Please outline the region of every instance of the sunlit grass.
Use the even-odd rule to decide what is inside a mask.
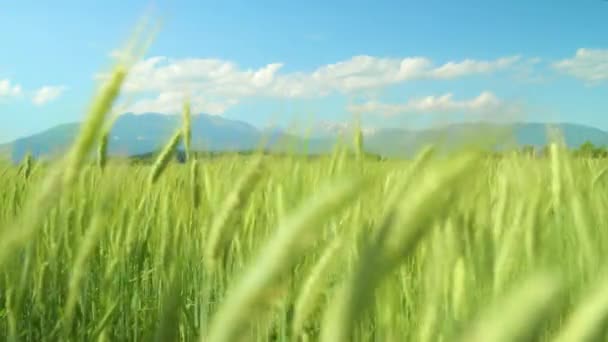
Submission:
[[[95,161],[82,165],[73,185],[58,194],[21,248],[12,248],[2,265],[0,327],[1,339],[36,340],[75,339],[148,340],[158,336],[173,336],[181,340],[234,341],[239,335],[246,340],[395,340],[503,340],[590,340],[606,334],[602,327],[606,317],[604,265],[608,247],[605,227],[608,198],[603,163],[567,157],[535,160],[514,155],[501,160],[488,160],[479,155],[462,153],[437,159],[427,152],[416,161],[363,161],[340,154],[312,161],[295,157],[231,157],[199,160],[190,165],[168,161],[152,187],[149,180],[157,165],[130,165],[109,160],[103,172]],[[1,165],[0,220],[3,234],[7,235],[56,166],[26,162],[19,166]],[[257,178],[255,186],[248,185],[253,174]],[[250,173],[263,167],[264,173]]]
[[[364,158],[364,137],[356,130],[353,138],[354,154],[345,146],[338,146],[333,154],[311,160],[296,156],[252,155],[197,159],[190,149],[190,107],[184,105],[184,125],[171,137],[152,165],[127,163],[107,157],[107,118],[129,68],[119,65],[95,98],[78,138],[63,160],[42,164],[28,157],[19,166],[0,161],[0,340],[18,341],[328,341],[598,341],[607,339],[608,291],[606,280],[608,183],[605,161],[572,157],[556,139],[547,158],[536,159],[516,153],[493,159],[473,148],[436,156],[432,148],[422,150],[414,159],[378,161]],[[175,152],[182,140],[187,150],[187,164],[175,163]]]

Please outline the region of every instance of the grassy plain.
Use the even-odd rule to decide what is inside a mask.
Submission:
[[[362,136],[355,134],[355,156],[338,149],[330,156],[312,159],[284,156],[227,156],[174,163],[174,151],[181,141],[189,145],[188,110],[184,116],[184,124],[151,165],[127,163],[106,158],[107,116],[128,72],[128,63],[117,65],[94,99],[78,137],[63,159],[43,164],[27,158],[19,167],[0,161],[0,339],[8,341],[269,341],[496,341],[603,341],[607,339],[608,283],[606,264],[608,253],[608,178],[605,160],[576,158],[553,142],[548,158],[534,159],[517,153],[491,158],[472,149],[439,156],[427,148],[410,161],[372,160],[361,157]]]
[[[436,159],[428,149],[412,161],[363,161],[340,153],[315,160],[284,157],[233,156],[180,164],[170,162],[154,182],[150,180],[156,166],[109,162],[103,170],[93,163],[83,165],[75,181],[60,190],[47,206],[29,206],[44,188],[53,166],[25,163],[18,167],[5,164],[0,168],[0,226],[3,234],[0,275],[0,335],[3,340],[172,340],[234,341],[238,335],[248,340],[306,340],[521,341],[528,335],[532,340],[593,341],[606,338],[605,323],[608,316],[608,284],[606,280],[608,181],[603,161],[570,158],[556,149],[553,159],[532,159],[515,155],[492,161],[469,151]]]

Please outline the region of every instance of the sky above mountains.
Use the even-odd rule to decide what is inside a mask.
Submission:
[[[135,113],[152,112],[177,113],[186,93],[190,94],[194,110],[249,122],[256,125],[306,123],[312,121],[343,122],[360,113],[366,127],[399,127],[468,120],[495,120],[566,121],[608,129],[608,2],[600,0],[503,0],[321,1],[312,0],[300,2],[270,1],[122,1],[86,2],[77,0],[47,2],[20,0],[0,4],[0,24],[2,48],[0,55],[0,143],[31,134],[58,124],[81,120],[95,87],[143,15],[163,21],[158,34],[143,59],[136,64],[125,85],[121,109]]]

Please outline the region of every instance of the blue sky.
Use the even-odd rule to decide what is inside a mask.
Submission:
[[[0,143],[37,132],[61,123],[80,121],[101,74],[112,65],[114,52],[122,46],[144,14],[163,21],[161,29],[143,59],[135,66],[125,87],[126,100],[120,107],[133,112],[159,111],[171,114],[179,109],[185,93],[191,94],[194,110],[244,120],[259,126],[313,121],[345,122],[355,113],[361,114],[366,127],[413,126],[440,121],[515,119],[535,121],[569,121],[608,129],[608,1],[596,0],[467,0],[453,1],[423,0],[381,1],[291,1],[122,1],[86,2],[78,0],[46,2],[23,0],[2,3],[0,7],[1,52],[0,57]]]

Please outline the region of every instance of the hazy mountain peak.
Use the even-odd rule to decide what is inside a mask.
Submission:
[[[308,152],[315,153],[330,151],[338,136],[351,134],[353,127],[351,122],[321,121],[312,126],[312,135],[307,132],[287,133],[291,131],[274,126],[259,129],[248,123],[219,116],[202,114],[193,115],[192,122],[193,149],[210,151],[251,150],[258,147],[263,138],[269,138],[267,148],[274,150],[283,150],[287,148],[281,139],[286,138],[295,143],[296,148],[302,150],[306,147]],[[428,143],[441,142],[447,146],[457,145],[471,135],[481,132],[491,132],[494,128],[511,132],[515,142],[521,145],[543,145],[548,141],[547,124],[539,123],[522,123],[504,124],[488,122],[468,122],[441,126],[420,130],[409,130],[398,128],[363,128],[365,149],[371,152],[387,156],[402,156],[409,155]],[[181,116],[156,113],[146,113],[140,114],[126,113],[119,116],[112,127],[109,152],[115,155],[134,155],[150,153],[159,150],[175,131],[181,128]],[[72,143],[80,125],[76,123],[57,126],[34,135],[16,140],[10,147],[13,160],[18,161],[29,151],[35,156],[48,155],[62,152]],[[596,128],[577,124],[566,123],[550,124],[562,131],[568,146],[579,146],[587,140],[596,145],[608,145],[608,133]]]

